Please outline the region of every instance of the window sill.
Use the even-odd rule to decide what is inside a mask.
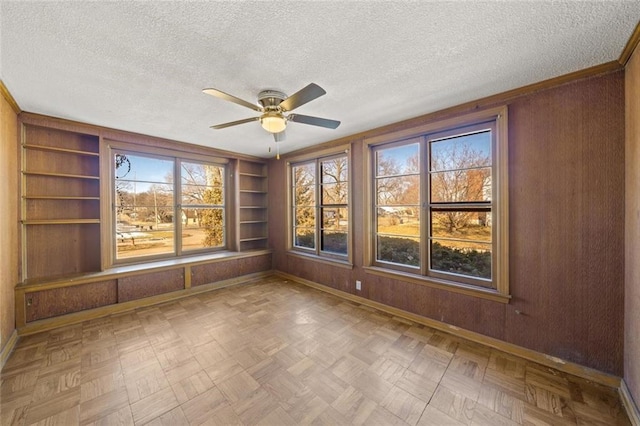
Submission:
[[[353,269],[353,264],[347,260],[344,260],[327,257],[323,257],[312,254],[303,253],[291,250],[287,251],[287,255],[293,257],[297,257],[303,259],[310,260],[346,269]]]
[[[241,252],[227,251],[210,254],[197,255],[171,259],[158,260],[111,267],[102,271],[52,277],[30,280],[26,280],[16,286],[16,289],[36,289],[41,290],[49,288],[54,288],[70,286],[102,280],[107,280],[116,278],[126,275],[134,275],[141,273],[152,271],[158,271],[183,267],[212,263],[233,259],[259,256],[272,253],[270,249]]]
[[[512,296],[500,293],[492,289],[485,289],[469,285],[437,280],[432,278],[414,274],[399,271],[395,271],[379,267],[371,266],[364,268],[366,273],[408,282],[442,290],[463,294],[469,296],[490,300],[503,303],[509,303]]]

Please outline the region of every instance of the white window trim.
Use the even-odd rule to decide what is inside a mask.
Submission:
[[[422,125],[364,139],[363,147],[365,194],[365,230],[366,240],[364,246],[365,270],[369,273],[411,282],[437,288],[507,303],[509,299],[509,213],[508,180],[508,111],[506,105],[432,122]],[[389,144],[411,138],[450,130],[492,120],[495,120],[496,132],[496,146],[493,159],[495,172],[492,176],[492,184],[496,186],[495,215],[495,255],[496,263],[494,280],[496,289],[485,288],[454,281],[441,279],[420,274],[382,267],[375,259],[374,241],[375,231],[374,210],[373,201],[375,196],[372,183],[375,177],[373,167],[373,147]]]

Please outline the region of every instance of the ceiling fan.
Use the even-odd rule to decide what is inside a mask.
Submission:
[[[285,114],[327,93],[318,84],[312,83],[288,97],[282,92],[275,90],[263,90],[258,95],[258,101],[260,105],[249,102],[213,88],[202,89],[204,93],[235,103],[261,113],[259,116],[211,126],[214,129],[221,129],[255,121],[260,121],[262,127],[267,131],[273,134],[275,142],[284,141],[284,132],[289,121],[294,122],[334,129],[341,125],[339,121],[298,114]]]

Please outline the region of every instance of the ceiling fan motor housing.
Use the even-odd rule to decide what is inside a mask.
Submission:
[[[261,91],[258,95],[258,100],[262,106],[266,109],[274,109],[283,101],[287,98],[286,94],[276,90],[269,89]]]

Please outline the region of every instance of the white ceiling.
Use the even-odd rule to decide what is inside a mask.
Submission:
[[[340,128],[333,130],[291,122],[280,152],[288,152],[618,59],[640,18],[640,1],[448,1],[239,2],[131,2],[17,2],[0,0],[0,76],[22,110],[264,157],[275,142],[256,122],[216,131],[208,126],[258,115],[255,111],[202,93],[202,88],[213,87],[254,103],[260,89],[276,88],[290,95],[313,81],[323,87],[328,94],[297,109],[297,113],[341,120]]]

